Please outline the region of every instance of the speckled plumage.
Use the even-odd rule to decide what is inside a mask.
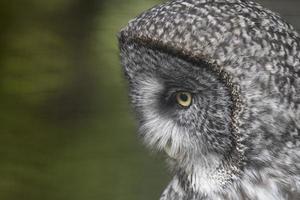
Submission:
[[[300,41],[298,33],[278,15],[254,2],[245,0],[172,0],[148,10],[133,20],[119,34],[122,64],[129,83],[129,90],[132,103],[137,115],[141,135],[147,145],[158,150],[163,150],[170,156],[169,163],[174,174],[174,178],[161,196],[161,200],[171,200],[228,199],[232,200],[245,199],[269,200],[274,199],[300,199]],[[179,109],[164,102],[168,95],[177,90],[190,91],[195,94],[193,104],[189,109]]]

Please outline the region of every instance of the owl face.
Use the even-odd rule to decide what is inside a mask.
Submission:
[[[148,48],[142,45],[132,43],[121,46],[121,58],[124,69],[129,85],[129,95],[139,123],[139,131],[146,145],[152,148],[165,151],[170,157],[176,160],[193,159],[202,157],[207,157],[207,154],[222,156],[228,152],[232,148],[231,121],[231,110],[232,104],[229,92],[224,85],[209,69],[209,63],[201,62],[196,63],[190,62],[179,56],[166,52],[162,49]]]

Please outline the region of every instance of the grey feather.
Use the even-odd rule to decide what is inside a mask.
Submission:
[[[232,200],[247,199],[267,200],[276,199],[300,199],[300,42],[299,35],[291,25],[287,23],[277,14],[252,1],[240,0],[173,0],[157,6],[145,12],[130,22],[119,34],[121,60],[129,87],[129,95],[139,123],[140,134],[147,146],[154,149],[165,151],[174,176],[173,180],[162,194],[161,200],[171,200],[228,199]],[[188,109],[182,109],[167,100],[177,91],[190,91],[193,95],[193,103]]]

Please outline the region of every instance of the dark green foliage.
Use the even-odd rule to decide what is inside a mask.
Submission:
[[[0,199],[15,200],[54,200],[120,200],[148,200],[157,199],[166,182],[166,178],[161,159],[154,160],[139,146],[134,125],[128,104],[118,56],[116,33],[135,15],[158,2],[154,0],[140,1],[142,0],[118,1],[50,0],[6,1],[0,2],[0,82]]]

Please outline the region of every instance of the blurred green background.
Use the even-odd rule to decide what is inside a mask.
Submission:
[[[0,200],[143,200],[158,199],[168,179],[163,159],[149,154],[137,139],[134,121],[127,102],[126,83],[123,79],[119,59],[116,33],[132,18],[144,10],[157,4],[159,0],[111,0],[107,1],[91,0],[26,0],[12,1],[0,0],[0,9],[0,123]]]
[[[158,0],[18,0],[0,0],[0,147],[0,200],[149,200],[157,199],[170,178],[165,168],[163,158],[156,156],[151,156],[140,144],[136,136],[136,127],[127,101],[126,86],[119,62],[116,33],[132,18],[142,11],[159,3]],[[269,7],[281,13],[299,29],[300,2],[296,0],[261,0]]]

